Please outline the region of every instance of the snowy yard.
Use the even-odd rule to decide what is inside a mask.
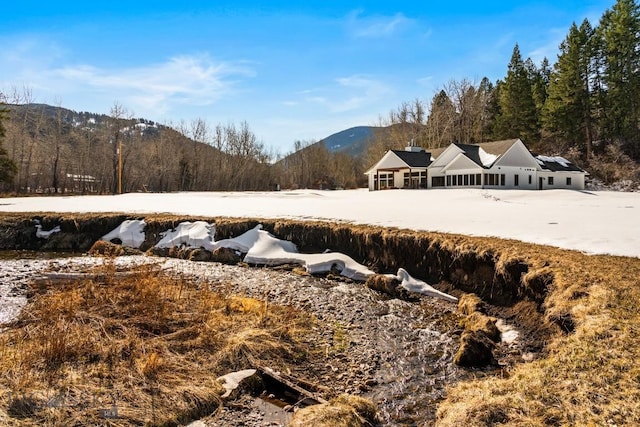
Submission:
[[[593,254],[607,254],[640,257],[640,193],[555,190],[540,191],[459,189],[455,190],[397,190],[370,192],[366,190],[322,191],[307,190],[275,192],[168,193],[164,194],[138,193],[110,196],[35,197],[0,199],[0,212],[95,212],[166,213],[211,217],[245,217],[340,221],[412,229],[455,233],[476,236],[494,236],[578,250]]]

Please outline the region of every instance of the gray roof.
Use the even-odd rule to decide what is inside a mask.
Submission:
[[[556,172],[586,172],[577,166],[566,159],[562,157],[557,156],[553,157],[538,155],[533,154],[535,159],[541,167],[542,169],[551,171]]]
[[[471,160],[475,163],[484,168],[487,168],[483,164],[480,158],[479,151],[480,146],[477,145],[461,144],[456,143],[455,145],[459,148],[463,150],[464,154]]]
[[[414,152],[416,151],[394,150],[390,150],[395,154],[410,167],[428,167],[432,163],[431,158],[431,153],[424,151]]]

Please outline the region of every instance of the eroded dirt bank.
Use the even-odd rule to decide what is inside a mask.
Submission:
[[[319,332],[319,338],[335,346],[327,350],[327,362],[313,368],[313,374],[303,372],[313,367],[301,367],[300,375],[342,391],[366,395],[379,403],[384,425],[413,425],[433,422],[437,403],[445,396],[445,387],[471,376],[505,374],[502,369],[472,372],[452,365],[452,360],[460,333],[455,306],[425,298],[413,302],[399,301],[359,285],[329,278],[302,277],[291,272],[166,259],[166,267],[193,275],[213,286],[231,286],[234,291],[265,298],[277,304],[291,305],[310,311],[328,326]],[[518,252],[519,243],[412,231],[316,222],[195,218],[155,215],[145,217],[147,238],[142,249],[147,249],[159,240],[159,234],[186,220],[202,219],[216,224],[216,239],[234,237],[260,223],[275,236],[294,242],[302,252],[320,252],[328,249],[345,253],[379,273],[395,272],[400,267],[440,289],[458,296],[466,292],[476,293],[486,302],[488,312],[507,321],[522,332],[518,343],[498,346],[496,356],[502,368],[539,356],[549,338],[573,328],[571,318],[565,312],[545,317],[543,302],[554,280],[553,271],[538,260],[532,261]],[[3,215],[0,230],[0,249],[85,252],[97,240],[127,219],[141,218],[127,215],[20,215]],[[236,419],[247,425],[263,425],[256,414],[259,410],[248,404],[227,412],[228,418],[222,418],[227,425]],[[35,237],[34,219],[39,220],[45,230],[60,226],[61,231],[45,239]],[[54,270],[64,264],[74,268],[70,261],[53,265]],[[23,267],[14,269],[27,276]],[[40,270],[46,264],[34,264]]]

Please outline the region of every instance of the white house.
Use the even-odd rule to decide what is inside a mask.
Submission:
[[[397,188],[427,188],[428,184],[427,175],[427,168],[431,164],[432,158],[431,154],[418,147],[409,146],[404,151],[400,150],[389,150],[385,154],[376,164],[365,173],[368,175],[369,189],[373,190]]]
[[[562,157],[551,157],[532,154],[520,139],[513,139],[479,144],[453,144],[443,149],[433,150],[426,160],[427,153],[423,151],[422,163],[417,163],[418,157],[413,157],[410,167],[406,161],[401,165],[390,160],[402,157],[397,153],[403,153],[406,157],[408,152],[390,151],[375,165],[365,173],[369,176],[369,190],[389,188],[417,188],[413,185],[406,185],[407,180],[397,181],[407,176],[407,168],[410,178],[415,171],[426,169],[426,188],[479,188],[546,189],[558,188],[584,190],[586,172]],[[417,147],[407,147],[413,150]]]

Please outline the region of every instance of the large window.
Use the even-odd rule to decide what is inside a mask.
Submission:
[[[394,186],[394,173],[392,172],[387,173],[383,172],[378,174],[377,181],[378,187],[376,188],[380,189],[393,188]]]
[[[444,187],[445,185],[445,177],[443,176],[439,176],[441,177],[432,177],[432,187]]]
[[[554,177],[548,177],[548,185],[554,185]]]
[[[404,172],[404,188],[426,188],[426,181],[427,171],[413,171],[411,172]]]

